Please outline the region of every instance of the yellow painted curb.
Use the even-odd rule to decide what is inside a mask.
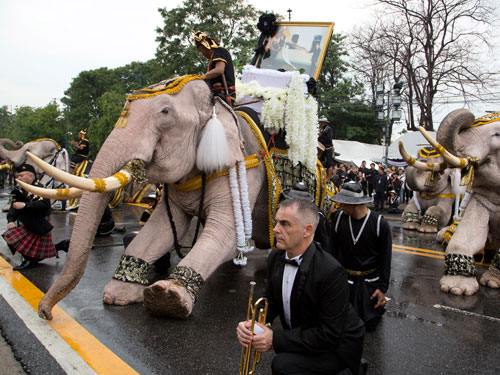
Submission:
[[[71,347],[83,360],[99,374],[114,374],[133,375],[138,373],[99,341],[62,309],[56,305],[52,310],[53,316],[53,321],[46,321]],[[0,275],[37,311],[39,303],[44,294],[18,271],[13,271],[11,265],[0,256]]]

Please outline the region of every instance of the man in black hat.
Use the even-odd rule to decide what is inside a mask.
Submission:
[[[327,180],[331,180],[333,169],[333,141],[332,143],[333,135],[333,131],[326,116],[322,115],[318,120],[320,127],[318,137],[318,141],[322,150],[322,154],[319,158],[327,172]]]
[[[7,229],[2,235],[11,250],[13,254],[17,251],[21,253],[24,259],[21,265],[14,267],[14,270],[20,270],[30,268],[37,265],[40,260],[56,256],[56,252],[51,235],[52,226],[49,221],[50,211],[51,205],[49,200],[34,195],[22,189],[16,189],[11,192],[12,202],[7,215]],[[27,184],[43,187],[36,179],[36,172],[33,166],[28,164],[23,164],[16,169],[17,179]]]
[[[385,311],[385,306],[387,302],[385,295],[389,285],[392,248],[392,235],[388,222],[380,215],[374,213],[366,207],[366,203],[371,202],[371,198],[363,194],[361,184],[354,182],[349,182],[344,184],[340,192],[333,196],[332,200],[338,203],[341,208],[332,215],[331,223],[330,240],[333,254],[346,269],[348,276],[351,303],[365,324],[367,330],[375,329]]]
[[[86,137],[86,130],[80,130],[78,138],[79,138],[78,142],[72,140],[72,145],[76,150],[75,154],[71,155],[70,160],[71,161],[70,166],[70,173],[73,173],[77,165],[84,161],[88,157],[90,144],[88,139]]]

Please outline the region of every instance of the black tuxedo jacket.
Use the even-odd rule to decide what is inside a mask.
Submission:
[[[285,352],[331,352],[337,354],[356,375],[359,370],[365,329],[364,325],[349,302],[349,292],[346,271],[334,257],[317,247],[313,242],[305,252],[295,278],[291,296],[291,327],[287,326],[284,317],[282,298],[282,281],[285,264],[281,260],[285,258],[285,250],[273,250],[268,259],[268,283],[266,287],[266,297],[269,301],[267,319],[269,323],[278,315],[285,330],[274,330],[273,335],[273,347],[276,353]]]

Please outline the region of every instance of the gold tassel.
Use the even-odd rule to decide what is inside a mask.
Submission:
[[[474,178],[474,171],[478,166],[479,158],[475,158],[469,157],[467,158],[468,162],[468,165],[463,168],[462,171],[461,185],[467,185],[466,191],[470,193],[472,189],[472,186]]]

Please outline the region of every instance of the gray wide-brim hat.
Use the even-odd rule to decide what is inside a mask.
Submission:
[[[364,195],[362,188],[360,183],[354,182],[346,182],[343,186],[339,193],[335,194],[331,199],[333,201],[337,203],[350,204],[356,205],[369,203],[372,202],[372,198],[367,195]]]
[[[290,189],[284,189],[282,193],[285,198],[288,199],[306,199],[312,201],[314,201],[314,197],[308,192],[307,187],[303,182],[298,182]]]
[[[329,121],[326,116],[323,115],[319,117],[318,122],[322,122],[329,123]]]

